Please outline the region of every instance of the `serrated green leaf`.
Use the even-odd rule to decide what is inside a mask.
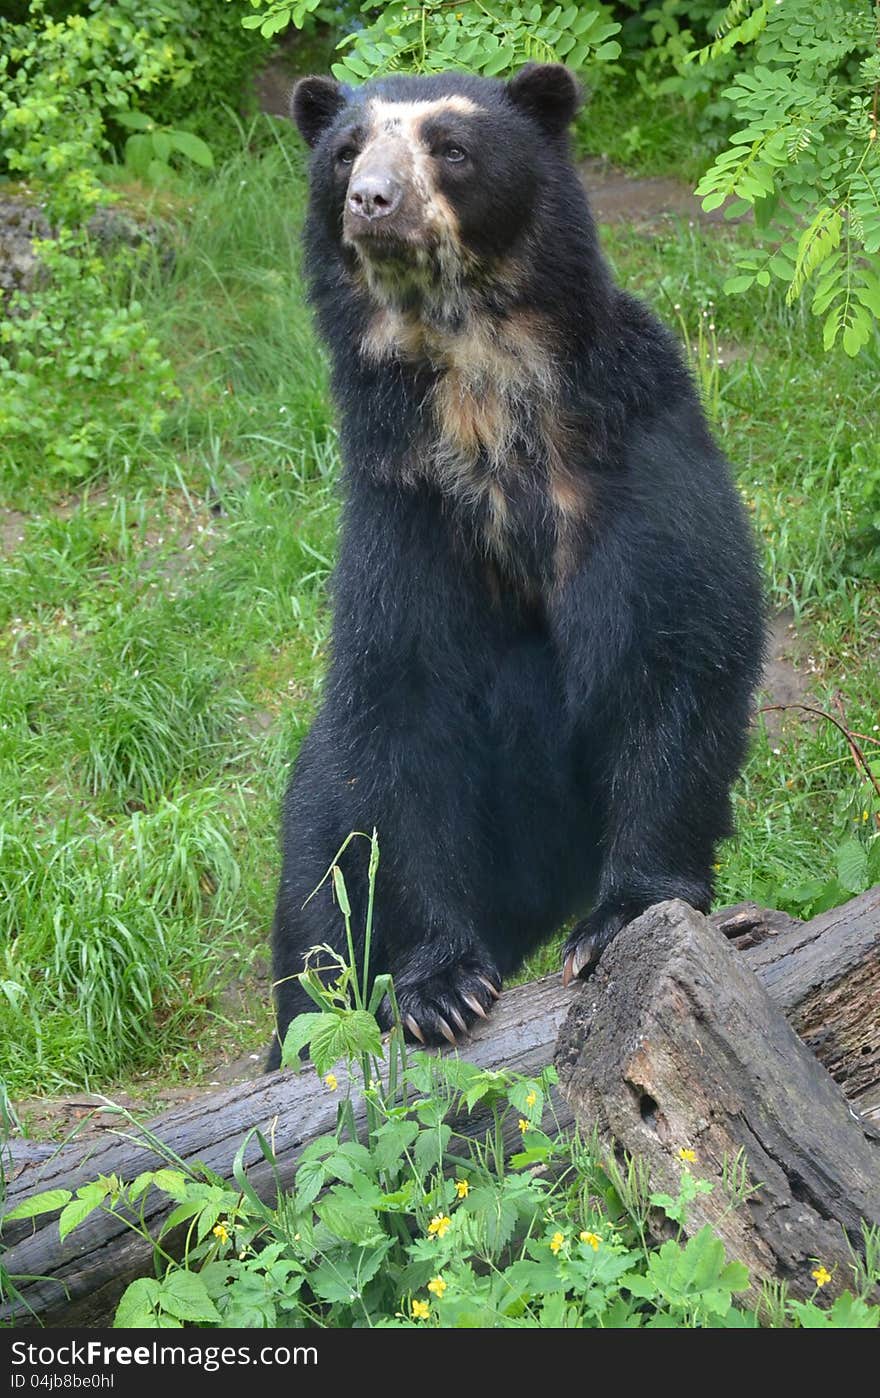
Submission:
[[[162,1231],[164,1233],[170,1231],[182,1223],[199,1214],[203,1207],[203,1201],[199,1199],[189,1199],[177,1205],[164,1221]]]
[[[153,1183],[154,1177],[154,1171],[144,1171],[138,1175],[134,1181],[129,1187],[128,1194],[132,1202],[136,1202],[146,1190]]]
[[[77,1191],[77,1196],[64,1207],[59,1218],[59,1236],[61,1241],[99,1207],[108,1193],[107,1188],[97,1183],[85,1187]]]
[[[331,1190],[316,1206],[316,1212],[324,1225],[338,1238],[344,1241],[362,1244],[370,1242],[380,1231],[375,1211],[360,1198],[354,1190],[342,1185]]]
[[[175,1269],[166,1274],[160,1285],[159,1303],[164,1311],[180,1321],[221,1323],[221,1318],[199,1274],[180,1269]]]
[[[377,1171],[384,1171],[399,1164],[405,1153],[412,1145],[419,1133],[418,1123],[410,1120],[394,1120],[384,1123],[376,1134],[373,1144],[373,1163]]]
[[[323,1162],[315,1160],[309,1160],[301,1162],[296,1172],[295,1185],[297,1202],[301,1208],[312,1202],[318,1195],[323,1187],[327,1177],[326,1169]]]
[[[153,1182],[157,1188],[178,1201],[183,1201],[187,1196],[188,1190],[186,1178],[181,1172],[166,1168],[161,1168],[154,1173]]]
[[[19,1204],[3,1216],[3,1222],[36,1217],[42,1214],[61,1209],[73,1198],[71,1191],[64,1189],[53,1189],[34,1196]]]
[[[159,1303],[160,1283],[152,1278],[139,1278],[128,1286],[120,1299],[113,1322],[114,1328],[157,1328],[155,1309]]]
[[[346,1259],[337,1257],[330,1261],[321,1262],[309,1275],[309,1285],[319,1299],[329,1303],[351,1303],[357,1300],[359,1294],[354,1269]]]
[[[836,1328],[878,1328],[880,1324],[880,1306],[874,1305],[868,1306],[864,1300],[855,1296],[847,1290],[837,1297],[831,1308],[831,1318]]]
[[[451,1136],[451,1127],[444,1123],[429,1130],[420,1131],[414,1147],[413,1154],[416,1166],[423,1177],[433,1169],[441,1164]]]
[[[310,1050],[317,1072],[322,1076],[340,1060],[348,1060],[364,1053],[377,1056],[381,1054],[381,1031],[374,1016],[363,1010],[353,1010],[338,1014],[325,1014],[312,1036]]]
[[[542,1119],[544,1106],[544,1094],[540,1084],[534,1081],[515,1082],[508,1091],[508,1099],[514,1108],[533,1125],[539,1125]]]
[[[855,839],[848,839],[836,851],[836,865],[839,882],[847,891],[856,894],[866,891],[868,887],[868,859],[867,850],[861,842]]]
[[[218,1222],[221,1216],[227,1212],[225,1203],[206,1201],[198,1218],[197,1231],[197,1241],[202,1242]]]
[[[292,1067],[299,1070],[301,1063],[300,1052],[309,1042],[322,1021],[333,1017],[320,1012],[309,1012],[298,1016],[291,1022],[285,1035],[281,1057],[282,1066]]]

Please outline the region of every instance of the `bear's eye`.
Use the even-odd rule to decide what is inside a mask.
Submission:
[[[466,152],[461,146],[454,144],[450,144],[445,146],[442,152],[444,159],[450,163],[462,163],[466,158]]]
[[[357,152],[353,146],[348,145],[343,147],[337,152],[336,159],[339,164],[346,166],[350,165],[354,162]]]

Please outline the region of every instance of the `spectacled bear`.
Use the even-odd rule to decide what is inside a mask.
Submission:
[[[326,77],[305,78],[294,88],[292,114],[312,153],[305,247],[311,302],[331,359],[344,465],[341,540],[333,587],[332,657],[320,711],[295,765],[283,813],[283,863],[274,932],[277,1035],[268,1063],[276,1067],[288,1022],[310,1004],[295,978],[309,948],[325,942],[344,949],[342,921],[328,884],[311,896],[349,832],[378,830],[382,856],[375,897],[371,972],[391,971],[407,1031],[420,1042],[454,1041],[490,1009],[506,976],[563,922],[579,917],[563,952],[564,981],[587,974],[619,929],[653,903],[673,897],[709,909],[715,844],[731,830],[730,789],[742,761],[762,649],[762,595],[749,528],[725,460],[711,437],[692,381],[673,338],[644,305],[614,284],[568,149],[567,129],[578,107],[578,84],[562,65],[529,65],[507,82],[457,73],[376,79],[353,91]],[[365,927],[366,844],[355,840],[342,858],[356,930]]]

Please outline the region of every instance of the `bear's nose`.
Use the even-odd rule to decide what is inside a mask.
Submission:
[[[389,216],[397,209],[401,201],[403,192],[401,184],[391,175],[384,172],[369,172],[365,171],[355,176],[350,185],[348,193],[348,205],[351,212],[355,215],[369,220],[373,220]]]

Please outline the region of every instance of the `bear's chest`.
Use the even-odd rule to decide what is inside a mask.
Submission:
[[[519,393],[496,383],[469,384],[449,373],[436,383],[420,456],[423,475],[442,492],[459,529],[477,553],[492,561],[501,577],[545,594],[569,575],[581,557],[590,510],[588,475],[577,463],[577,446],[567,431],[555,396],[543,399],[537,392]]]
[[[373,358],[392,358],[419,373],[421,384],[410,446],[399,466],[401,478],[414,487],[440,491],[458,535],[477,555],[490,561],[500,578],[542,592],[559,583],[578,563],[590,509],[588,474],[578,463],[579,446],[564,417],[562,376],[540,319],[532,315],[509,316],[499,323],[476,316],[455,333],[440,331],[403,316],[385,313],[374,323],[364,349]]]

